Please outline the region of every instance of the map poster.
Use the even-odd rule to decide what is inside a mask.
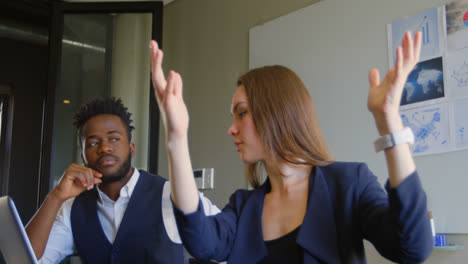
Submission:
[[[463,96],[468,96],[468,48],[465,48],[452,52],[447,55],[446,65],[447,71],[447,76],[446,78],[449,89],[449,95],[453,98]]]
[[[449,117],[447,110],[447,106],[444,104],[436,104],[428,106],[410,109],[400,112],[403,121],[403,125],[411,128],[415,136],[415,142],[412,146],[412,152],[414,156],[445,152],[450,150]]]
[[[464,149],[468,148],[468,98],[453,101],[453,114],[454,122],[455,144],[457,149]]]
[[[401,102],[401,106],[405,106],[411,104],[421,103],[430,100],[442,98],[445,96],[445,92],[443,72],[443,64],[442,57],[439,57],[418,63],[409,75],[403,91]],[[418,105],[413,105],[410,107],[414,107]],[[402,107],[403,110],[406,107]]]

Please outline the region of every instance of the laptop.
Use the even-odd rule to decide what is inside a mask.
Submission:
[[[17,211],[13,201],[9,196],[0,197],[0,251],[6,264],[15,263],[33,264],[38,263],[34,252]]]

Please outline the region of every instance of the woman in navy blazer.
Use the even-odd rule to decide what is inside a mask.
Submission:
[[[432,238],[426,206],[426,198],[416,171],[408,144],[392,144],[384,146],[389,174],[386,193],[364,163],[333,162],[322,137],[312,101],[304,85],[294,72],[283,66],[268,66],[251,70],[240,77],[237,90],[233,97],[231,108],[233,122],[227,133],[233,137],[241,159],[247,166],[247,177],[254,190],[237,190],[221,213],[215,216],[205,216],[193,176],[188,148],[188,113],[182,97],[182,80],[179,74],[171,71],[166,81],[162,71],[162,52],[153,40],[152,45],[152,73],[156,96],[161,110],[166,132],[172,194],[180,234],[186,247],[193,256],[202,259],[226,260],[230,263],[366,263],[362,240],[368,239],[384,257],[399,263],[422,263],[429,255],[432,249]],[[402,92],[407,77],[419,59],[421,43],[421,32],[416,32],[414,41],[408,31],[397,49],[397,62],[381,83],[377,69],[369,71],[369,87],[368,106],[375,119],[380,136],[401,134],[404,128],[398,111]],[[259,171],[263,167],[268,175],[263,184]]]

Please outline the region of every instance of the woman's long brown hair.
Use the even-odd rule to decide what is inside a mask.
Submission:
[[[267,152],[271,155],[271,160],[284,161],[297,164],[316,166],[324,166],[333,162],[327,146],[322,136],[313,102],[305,86],[299,77],[287,67],[274,65],[276,66],[267,66],[251,70],[240,77],[237,84],[239,86],[243,85],[246,91],[249,106],[255,126]],[[262,178],[259,172],[259,166],[266,164],[257,163],[247,165],[246,172],[247,181],[255,188],[261,185]],[[269,169],[279,171],[278,162],[274,164],[268,164]]]

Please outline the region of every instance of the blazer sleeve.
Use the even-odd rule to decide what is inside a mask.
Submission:
[[[239,212],[238,208],[239,200],[243,200],[241,196],[241,191],[238,191],[230,197],[230,201],[219,214],[208,216],[205,214],[202,202],[200,200],[198,210],[189,214],[185,214],[174,205],[174,210],[179,231],[185,247],[191,255],[202,260],[208,260],[212,259],[218,261],[225,261],[229,256],[235,239],[237,227],[237,223]]]
[[[404,180],[400,185],[395,188],[390,188],[387,181],[386,187],[387,193],[384,192],[376,178],[370,171],[367,166],[363,164],[358,168],[359,182],[359,221],[361,230],[365,239],[370,241],[381,255],[395,262],[402,263],[421,263],[431,254],[433,241],[427,207],[426,195],[423,189],[417,172],[413,173]]]

